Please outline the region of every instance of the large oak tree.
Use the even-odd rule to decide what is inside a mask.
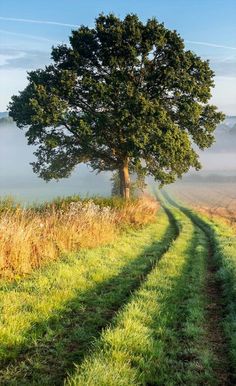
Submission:
[[[90,164],[95,171],[118,170],[121,177],[123,194],[127,199],[129,195],[129,171],[135,171],[150,175],[163,184],[172,182],[192,167],[199,169],[200,165],[196,151],[192,147],[194,143],[201,149],[207,148],[213,143],[215,126],[223,119],[223,114],[217,111],[216,107],[209,104],[214,74],[208,63],[192,52],[185,49],[183,41],[176,31],[171,31],[167,29],[155,19],[148,20],[144,25],[136,15],[127,15],[123,21],[111,14],[107,16],[101,15],[96,19],[94,29],[83,26],[72,32],[69,46],[61,45],[52,49],[53,64],[28,73],[28,86],[17,96],[13,96],[9,107],[10,115],[20,128],[27,127],[26,135],[29,143],[38,145],[36,152],[37,162],[33,163],[33,170],[46,180],[68,177],[76,165],[82,162]]]

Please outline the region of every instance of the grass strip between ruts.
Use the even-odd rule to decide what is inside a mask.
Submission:
[[[187,216],[177,209],[170,208],[180,226],[180,233],[177,239],[148,276],[146,281],[142,285],[133,295],[131,300],[118,314],[112,326],[104,331],[100,339],[95,345],[94,352],[78,367],[76,373],[67,379],[66,385],[89,386],[170,385],[185,384],[194,385],[215,383],[212,367],[213,358],[205,342],[204,319],[205,300],[203,291],[206,272],[206,264],[207,242],[204,232],[193,224]]]

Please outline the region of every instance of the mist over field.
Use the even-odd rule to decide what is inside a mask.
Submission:
[[[227,117],[223,123],[218,126],[215,132],[215,142],[211,148],[199,152],[201,159],[203,168],[201,172],[217,172],[221,174],[223,173],[230,174],[234,171],[236,175],[236,117],[235,116],[231,117]]]
[[[103,173],[97,174],[85,165],[81,165],[73,172],[71,177],[58,181],[51,181],[47,183],[34,174],[30,164],[34,159],[34,147],[28,145],[23,131],[17,128],[15,124],[7,121],[5,113],[0,113],[0,196],[10,195],[22,202],[28,202],[49,200],[55,197],[75,194],[88,195],[109,195],[111,190],[110,173]],[[229,117],[220,125],[216,128],[216,140],[214,144],[211,148],[204,151],[199,151],[200,157],[202,164],[202,168],[199,172],[191,171],[176,183],[191,181],[199,182],[200,177],[207,177],[211,175],[228,176],[236,176],[236,116]]]
[[[182,183],[191,182],[189,183],[198,182],[206,183],[213,182],[231,182],[235,179],[236,182],[236,116],[227,116],[223,123],[218,126],[215,131],[215,141],[211,147],[202,151],[193,146],[198,152],[202,166],[202,170],[196,171],[191,169],[188,173],[174,183],[181,185]]]
[[[213,216],[220,216],[234,224],[236,220],[236,130],[236,116],[229,116],[216,128],[215,135],[215,142],[211,148],[199,152],[202,165],[201,171],[194,171],[190,170],[182,179],[178,179],[166,189],[181,202],[201,212],[209,214]]]
[[[110,185],[110,181],[111,173],[103,173],[97,174],[85,165],[81,165],[75,170],[70,178],[57,181],[46,182],[34,174],[30,164],[35,158],[33,154],[34,150],[34,146],[29,146],[25,137],[24,132],[11,123],[7,123],[0,119],[0,196],[10,195],[15,199],[25,203],[29,202],[49,200],[55,197],[77,194],[84,196],[89,195],[109,195],[111,190]]]

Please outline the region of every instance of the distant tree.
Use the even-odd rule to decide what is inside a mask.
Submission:
[[[144,175],[138,172],[139,173],[134,173],[131,175],[130,182],[130,191],[133,196],[139,192],[141,191],[142,192],[146,188],[145,177]],[[122,179],[120,174],[119,171],[115,171],[112,176],[111,179],[112,184],[112,188],[111,192],[112,196],[123,196],[123,188]]]
[[[145,189],[147,185],[145,181],[145,175],[142,173],[135,173],[133,183],[131,180],[131,192],[133,188],[133,194],[137,193],[144,192]]]
[[[230,129],[229,133],[232,135],[236,135],[236,122],[233,127]]]
[[[13,125],[14,123],[13,119],[11,117],[8,116],[0,118],[0,126],[4,126]]]
[[[123,196],[123,191],[121,185],[121,181],[119,173],[119,171],[115,171],[112,176],[111,179],[112,187],[111,192],[112,196]]]
[[[138,169],[144,174],[151,175],[162,184],[170,183],[193,167],[198,170],[200,166],[197,153],[192,147],[193,142],[201,149],[207,148],[213,143],[215,126],[225,117],[213,106],[208,104],[213,84],[213,73],[208,63],[190,51],[185,50],[183,41],[176,31],[171,31],[167,29],[155,19],[150,19],[144,24],[134,15],[128,15],[122,20],[111,14],[107,16],[101,15],[96,19],[94,28],[83,26],[71,33],[70,46],[62,45],[52,49],[53,64],[28,74],[28,86],[17,96],[13,96],[9,106],[10,114],[20,128],[27,127],[28,144],[38,144],[36,152],[37,162],[33,163],[33,171],[46,180],[68,177],[76,165],[82,162],[89,163],[95,171],[118,170],[122,181],[122,193],[124,197],[129,198],[130,179],[129,173]]]

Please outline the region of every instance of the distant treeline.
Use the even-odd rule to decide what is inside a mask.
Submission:
[[[230,126],[225,123],[218,125],[217,129],[217,133],[219,134],[228,135],[226,134],[236,135],[236,123],[233,124],[233,127],[232,125]]]
[[[14,122],[12,118],[8,116],[0,118],[0,126],[7,125],[12,125]]]

